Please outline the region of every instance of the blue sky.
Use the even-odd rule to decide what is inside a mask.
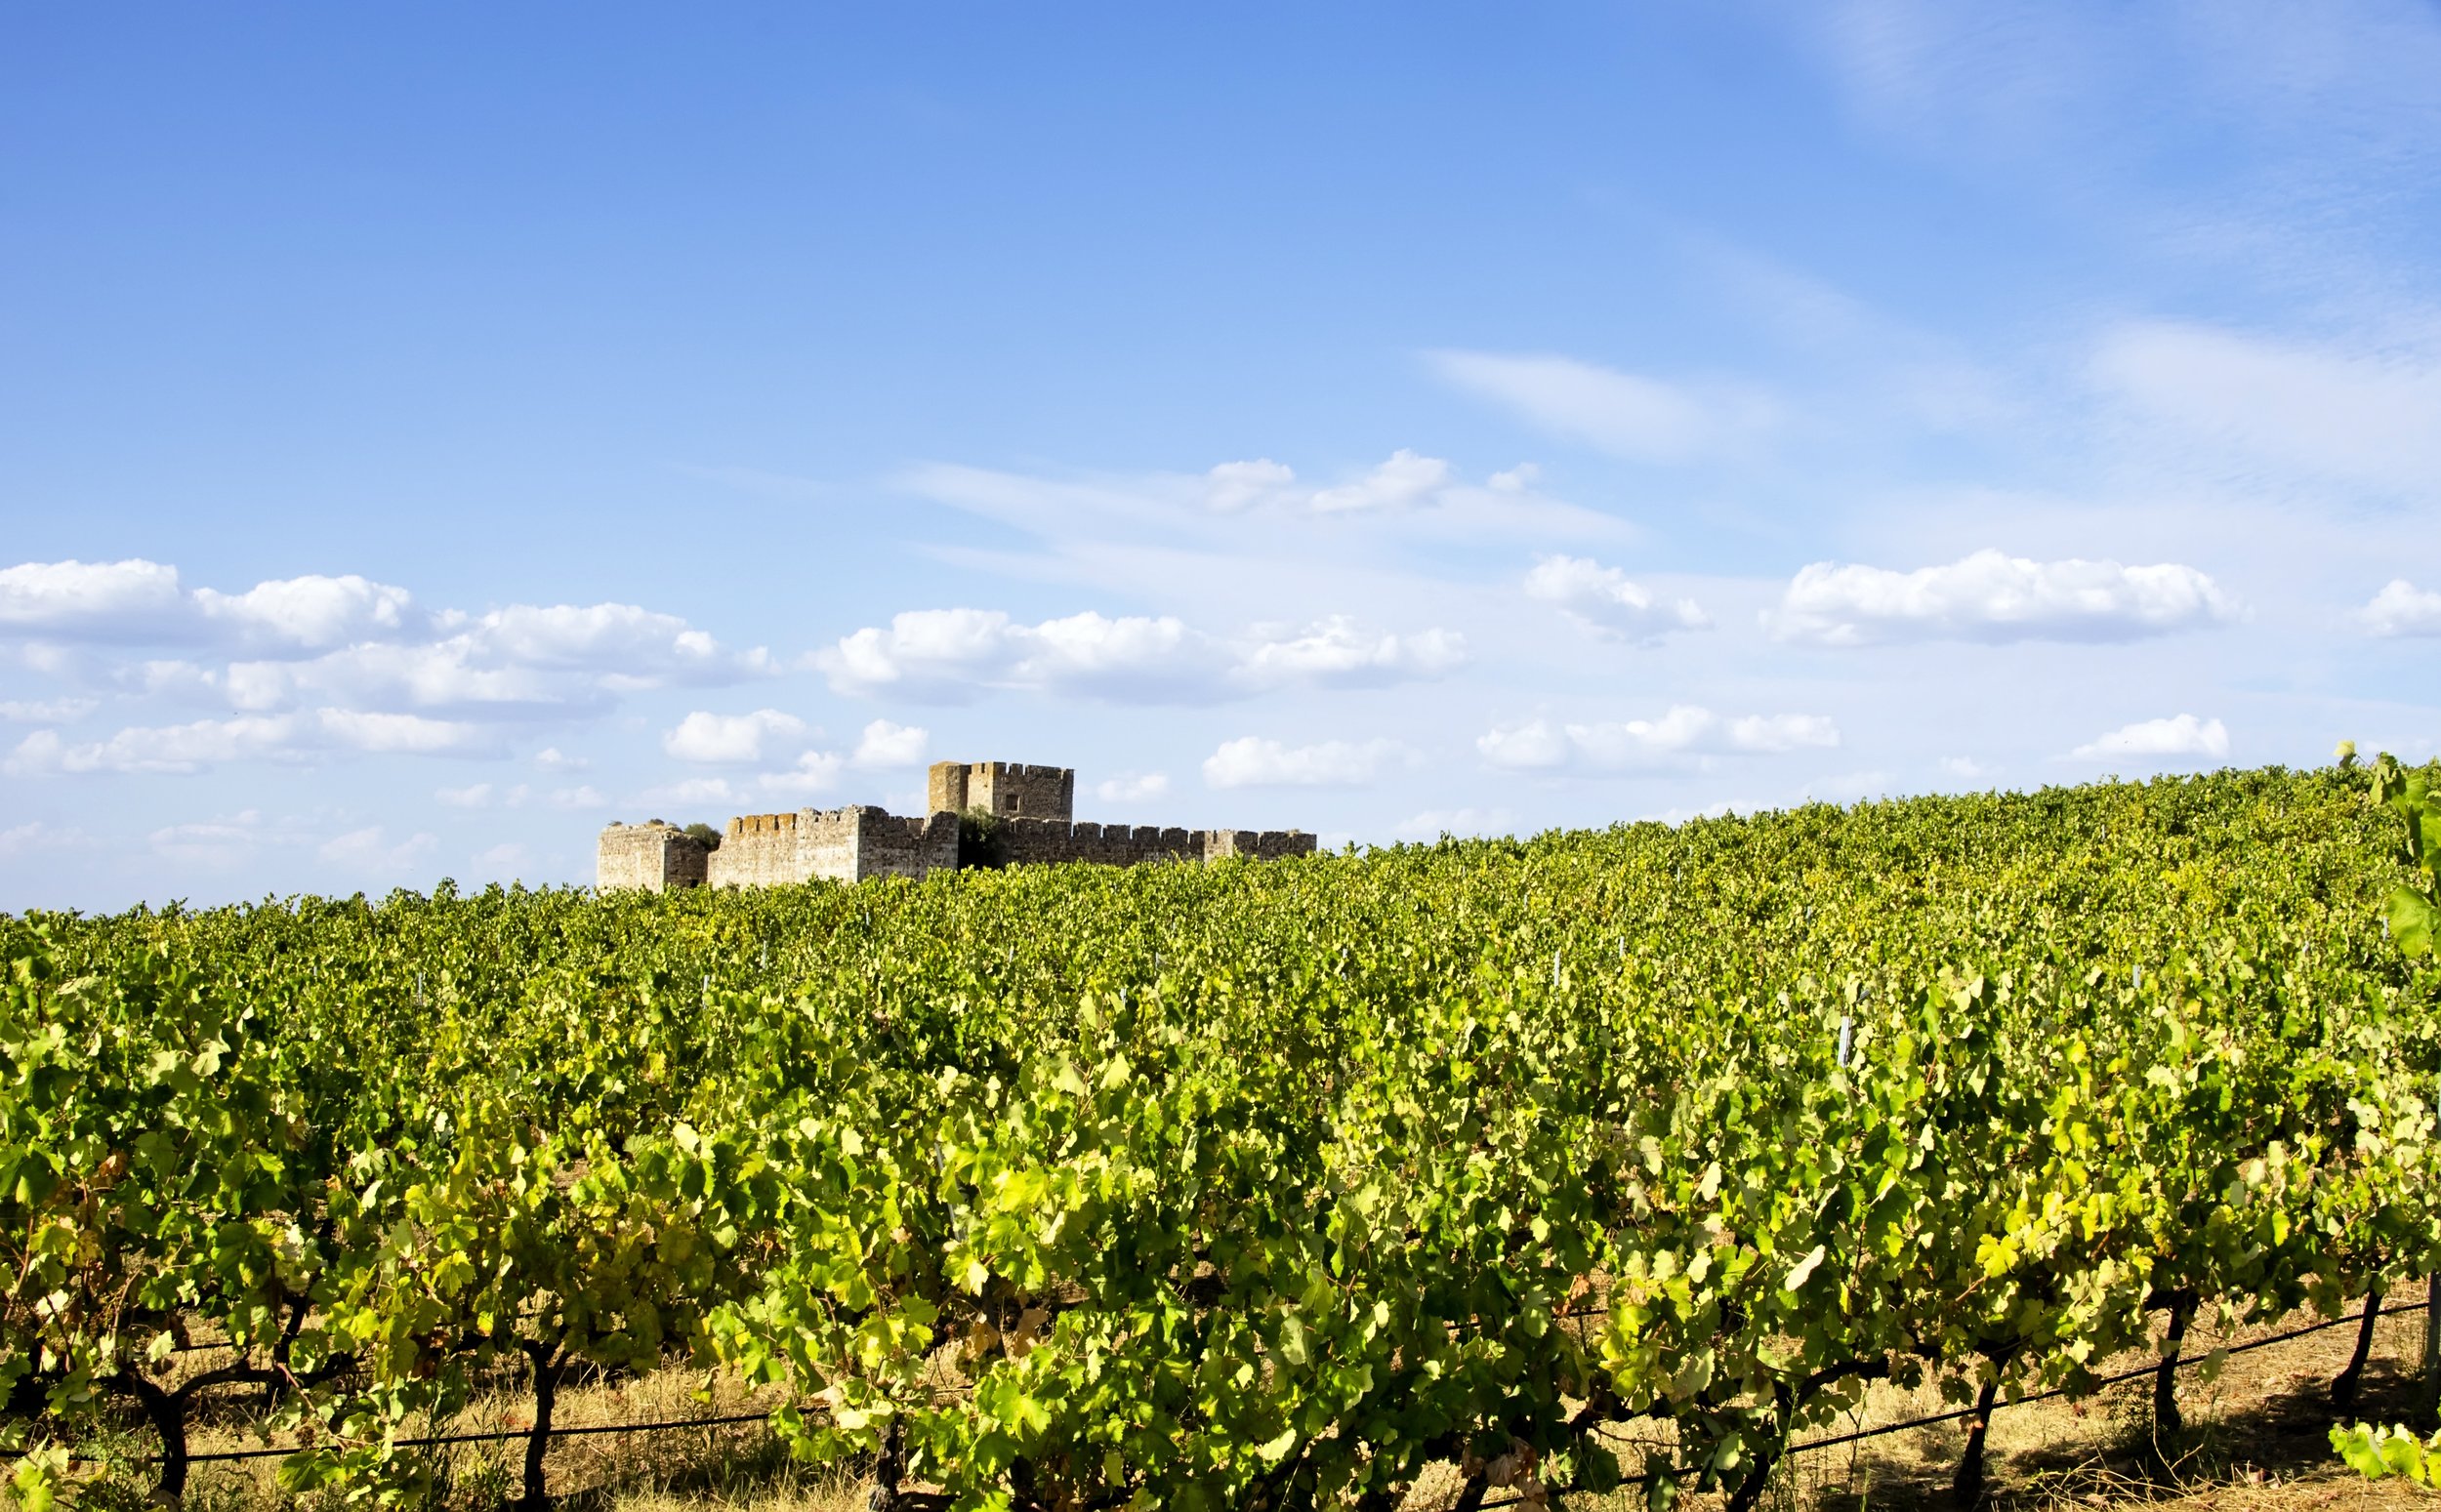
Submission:
[[[807,9],[75,7],[0,6],[0,909],[588,878],[601,822],[918,799],[924,759],[996,757],[1075,765],[1082,818],[1304,828],[1358,842],[2326,757],[2338,737],[2428,756],[2441,734],[2441,11],[2427,4],[1931,5]]]

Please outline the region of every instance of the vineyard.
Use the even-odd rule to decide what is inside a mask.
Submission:
[[[2094,1383],[2111,1357],[2311,1308],[2334,1318],[2441,1263],[2441,979],[2401,832],[2441,848],[2441,810],[2371,802],[2366,772],[2334,767],[1894,802],[1248,864],[956,872],[926,880],[649,895],[509,891],[0,919],[0,1386],[18,1499],[31,1512],[76,1496],[102,1425],[148,1424],[165,1499],[185,1490],[189,1428],[212,1404],[242,1398],[289,1491],[386,1503],[418,1496],[431,1462],[411,1442],[506,1380],[534,1402],[523,1499],[545,1503],[542,1447],[562,1388],[684,1364],[760,1390],[801,1459],[856,1466],[899,1508],[1393,1508],[1426,1472],[1455,1464],[1465,1507],[1641,1484],[1654,1509],[1695,1489],[1752,1507],[1782,1452],[1879,1383],[1938,1383],[1963,1407]],[[1670,1446],[1623,1463],[1617,1425],[1642,1419]]]

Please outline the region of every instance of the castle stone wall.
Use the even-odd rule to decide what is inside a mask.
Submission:
[[[1262,860],[1314,853],[1317,838],[1303,832],[1192,831],[1179,828],[1135,827],[1015,818],[1004,821],[998,836],[1003,857],[1009,865],[1077,863],[1129,866],[1170,861],[1205,861],[1236,856]]]
[[[790,812],[733,816],[724,830],[722,845],[708,857],[706,883],[713,886],[763,886],[807,880],[801,862],[803,813]]]
[[[925,817],[894,816],[876,806],[843,811],[855,817],[857,836],[854,880],[880,876],[899,876],[920,879],[933,870],[956,870],[959,864],[959,829],[956,814],[940,811]]]
[[[1316,853],[1317,837],[1303,831],[1269,832],[1223,830],[1212,832],[1207,836],[1203,855],[1206,860],[1239,857],[1260,860],[1273,860]]]
[[[928,769],[928,812],[964,813],[969,806],[969,763],[952,761],[933,762]]]
[[[598,842],[598,887],[779,886],[826,878],[850,883],[881,876],[922,877],[959,867],[959,814],[979,807],[1001,818],[999,848],[1006,863],[1027,865],[1077,863],[1122,866],[1238,857],[1266,860],[1313,853],[1317,839],[1303,832],[1208,831],[1073,822],[1073,769],[1001,762],[938,762],[928,770],[928,816],[895,816],[872,805],[738,816],[729,821],[719,849],[710,851],[665,822],[607,826]]]
[[[936,762],[928,770],[928,801],[931,811],[961,813],[975,807],[1004,818],[1019,817],[1064,821],[1073,820],[1074,769],[1040,765],[989,761],[972,763]]]
[[[720,849],[710,854],[707,880],[712,886],[765,886],[827,879],[852,882],[878,876],[903,876],[919,879],[934,870],[955,870],[958,864],[958,828],[955,814],[941,813],[920,818],[894,816],[876,806],[862,805],[827,811],[807,809],[784,813],[739,816],[730,821]]]
[[[598,839],[597,886],[604,890],[623,888],[661,891],[704,884],[708,856],[703,845],[678,829],[659,820],[638,825],[614,823],[605,827]]]

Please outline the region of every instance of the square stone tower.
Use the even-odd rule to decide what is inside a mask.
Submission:
[[[971,808],[980,808],[994,815],[1069,822],[1073,820],[1074,769],[995,761],[968,763],[945,761],[933,763],[929,770],[928,792],[930,811],[962,813]]]

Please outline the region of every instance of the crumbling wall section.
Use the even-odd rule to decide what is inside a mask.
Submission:
[[[959,866],[959,829],[956,814],[943,811],[921,817],[891,815],[880,807],[868,806],[841,811],[854,822],[853,880],[883,876],[896,876],[920,879],[933,871],[953,871]]]
[[[704,846],[672,825],[656,820],[637,825],[613,823],[601,830],[598,842],[596,886],[599,890],[635,889],[661,891],[704,885],[707,874],[707,854]]]
[[[800,859],[803,814],[791,812],[734,816],[727,822],[721,847],[710,854],[707,874],[710,886],[763,886],[798,882],[807,879]]]
[[[934,870],[955,870],[958,864],[958,828],[955,814],[940,813],[919,818],[896,817],[876,806],[858,805],[833,810],[805,809],[787,813],[740,816],[730,820],[721,848],[711,854],[710,880],[714,886],[768,886],[827,879],[849,882],[887,874],[920,879]]]

